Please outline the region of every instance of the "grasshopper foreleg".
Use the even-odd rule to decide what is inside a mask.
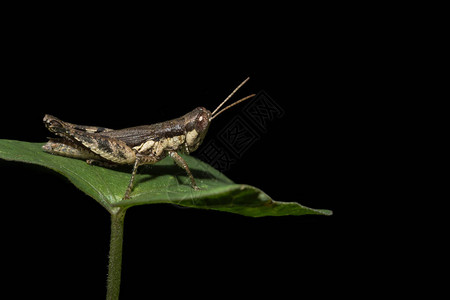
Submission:
[[[197,185],[193,176],[185,160],[175,151],[168,151],[168,152],[170,156],[175,162],[175,163],[186,171],[190,179],[192,188],[196,190],[200,190],[200,189]]]

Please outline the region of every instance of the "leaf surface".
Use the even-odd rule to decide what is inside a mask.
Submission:
[[[43,143],[33,143],[11,140],[0,140],[0,158],[7,160],[36,164],[52,169],[66,177],[79,189],[93,198],[110,212],[117,207],[130,207],[138,205],[162,203],[169,203],[189,207],[204,209],[211,209],[255,217],[268,216],[299,215],[309,214],[332,215],[331,211],[323,209],[314,209],[303,206],[295,202],[283,202],[275,201],[258,188],[243,184],[236,184],[224,175],[209,165],[189,155],[183,155],[201,190],[197,192],[191,188],[188,178],[184,170],[175,165],[171,159],[167,158],[153,165],[140,166],[135,179],[134,187],[129,200],[121,200],[124,194],[130,179],[131,167],[126,166],[112,169],[88,164],[84,161],[59,156],[46,153],[42,150]]]

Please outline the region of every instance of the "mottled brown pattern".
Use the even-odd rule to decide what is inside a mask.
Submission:
[[[58,155],[86,160],[89,164],[94,161],[119,164],[133,164],[133,169],[130,181],[124,197],[128,199],[132,190],[134,178],[138,167],[143,164],[154,164],[169,154],[175,162],[186,171],[191,181],[191,185],[194,189],[198,189],[193,176],[187,164],[177,151],[190,153],[196,150],[203,141],[212,119],[234,105],[254,96],[250,95],[218,111],[221,106],[250,78],[246,78],[212,113],[204,107],[199,107],[188,113],[178,118],[164,122],[115,130],[102,127],[78,125],[62,121],[52,115],[45,115],[43,121],[48,130],[62,138],[56,139],[52,138],[43,147],[44,151]]]

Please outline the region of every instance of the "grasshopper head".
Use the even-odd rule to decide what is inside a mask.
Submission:
[[[197,108],[185,115],[186,141],[188,147],[190,152],[191,152],[197,149],[199,145],[203,142],[204,137],[205,137],[209,127],[211,116],[211,112],[203,107],[197,107]]]
[[[186,127],[187,131],[192,131],[190,130],[194,129],[199,133],[207,130],[209,126],[210,123],[211,113],[210,111],[203,107],[197,107],[197,108],[185,115],[185,117]]]

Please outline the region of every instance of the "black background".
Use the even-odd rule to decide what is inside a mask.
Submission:
[[[181,208],[170,205],[156,205],[135,207],[128,210],[125,224],[122,293],[124,299],[158,292],[192,294],[207,293],[207,288],[213,288],[212,294],[233,294],[241,288],[248,292],[274,291],[287,294],[307,286],[319,290],[340,279],[335,265],[340,259],[341,250],[354,251],[345,248],[349,227],[345,226],[343,206],[352,198],[352,187],[358,179],[353,160],[358,156],[360,131],[354,131],[355,117],[353,113],[360,88],[359,70],[365,59],[356,55],[358,33],[350,32],[345,21],[322,14],[297,22],[287,22],[272,28],[274,16],[253,13],[253,24],[237,29],[207,29],[204,24],[186,27],[136,20],[126,25],[120,22],[94,22],[87,25],[80,19],[37,20],[13,22],[4,39],[1,138],[43,143],[49,135],[41,121],[46,112],[72,123],[118,128],[154,123],[180,116],[198,106],[204,106],[212,110],[247,76],[252,77],[233,99],[263,90],[285,111],[283,116],[268,123],[266,131],[225,174],[234,181],[259,187],[277,201],[297,201],[305,206],[334,210],[334,216],[267,217],[254,219],[226,213]],[[75,188],[63,177],[52,171],[29,165],[1,161],[2,172],[7,177],[2,179],[4,244],[5,257],[13,263],[6,268],[9,287],[15,291],[26,284],[37,293],[53,299],[70,290],[75,296],[92,295],[92,299],[102,299],[105,291],[109,242],[109,215],[99,204]],[[207,138],[213,138],[244,106],[234,108],[213,121]]]

